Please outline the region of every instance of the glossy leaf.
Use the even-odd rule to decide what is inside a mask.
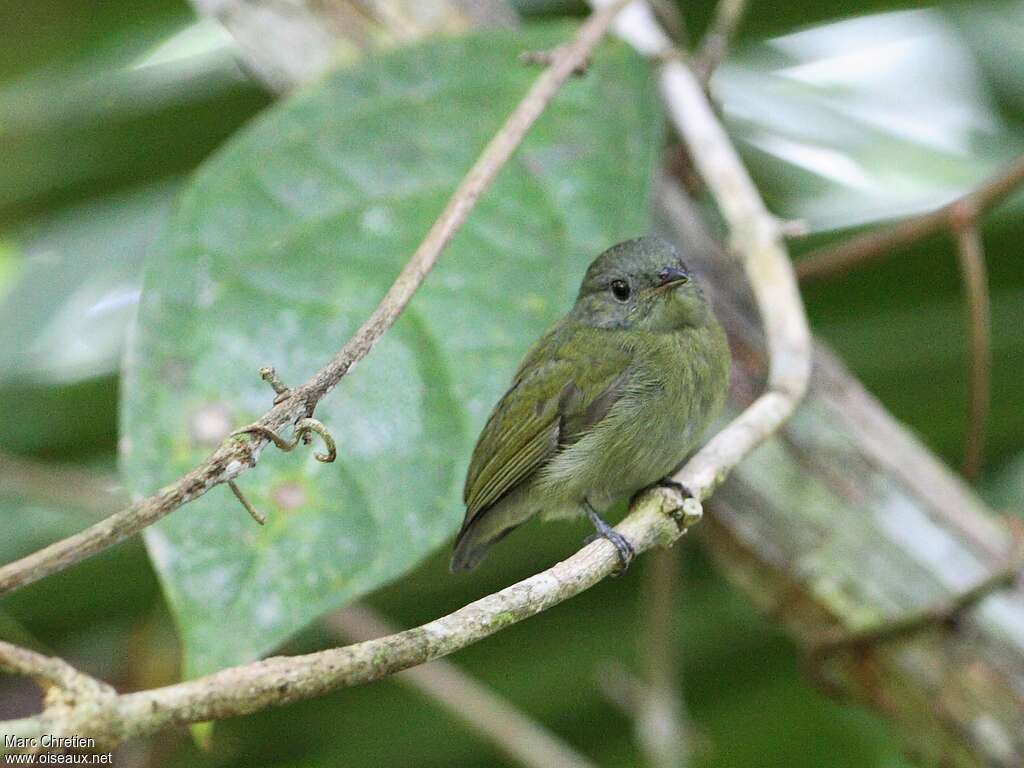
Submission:
[[[308,448],[286,455],[270,447],[240,485],[270,520],[264,529],[254,525],[226,488],[218,488],[147,531],[147,542],[183,637],[190,676],[264,654],[319,615],[396,578],[450,538],[461,518],[460,488],[475,434],[531,341],[571,304],[585,265],[605,246],[648,230],[648,202],[661,131],[655,92],[646,65],[621,45],[609,43],[599,52],[587,76],[570,82],[484,199],[404,315],[373,352],[321,405],[317,413],[338,438],[340,457],[334,465],[318,464]],[[366,318],[444,205],[454,187],[538,73],[516,61],[520,50],[548,48],[569,37],[571,27],[494,32],[404,50],[345,71],[273,109],[204,165],[186,190],[147,266],[138,326],[126,369],[122,422],[125,478],[135,493],[150,493],[198,462],[227,431],[255,419],[271,403],[272,393],[256,374],[259,366],[274,365],[285,382],[302,382],[327,360]]]

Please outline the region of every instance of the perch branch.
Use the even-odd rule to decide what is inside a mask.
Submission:
[[[179,480],[147,498],[117,512],[89,528],[0,568],[0,595],[55,573],[117,544],[218,485],[233,480],[256,464],[268,437],[311,417],[319,401],[370,351],[398,317],[478,201],[564,83],[591,54],[624,0],[617,0],[607,10],[594,14],[581,26],[575,39],[556,53],[551,64],[540,75],[460,183],[445,208],[377,307],[336,356],[307,382],[289,391],[270,411],[249,427],[250,434],[229,436],[206,460]]]
[[[441,705],[453,716],[487,738],[517,764],[531,768],[592,768],[593,763],[539,724],[504,700],[494,692],[449,662],[438,660],[430,663],[411,668],[397,674],[397,679],[422,692]],[[357,604],[331,615],[326,621],[329,628],[350,642],[360,642],[397,633],[396,629],[369,607]]]
[[[695,495],[684,500],[677,490],[658,486],[638,498],[617,528],[640,553],[655,546],[671,544],[701,517],[699,500],[708,497],[732,468],[791,415],[807,387],[810,362],[809,334],[794,276],[774,218],[768,213],[707,100],[696,76],[679,61],[670,59],[671,45],[646,6],[636,1],[621,12],[619,32],[643,51],[663,61],[661,75],[664,97],[732,231],[733,242],[743,259],[764,323],[770,357],[768,390],[710,441],[674,477]],[[0,733],[55,733],[76,722],[79,732],[108,745],[167,726],[227,718],[314,697],[337,689],[372,681],[451,653],[577,595],[618,570],[618,551],[605,539],[599,539],[550,568],[422,626],[361,643],[300,656],[270,658],[171,686],[77,702],[74,714],[46,709],[36,716],[0,724]],[[604,31],[620,4],[601,3],[602,8],[585,23],[571,51],[540,79],[551,84],[553,71],[564,81]],[[301,388],[277,408],[287,408],[294,397],[304,404]],[[344,370],[345,351],[328,369]],[[329,383],[316,376],[311,387],[329,388]],[[400,280],[393,290],[408,291],[411,284]],[[451,237],[448,223],[438,237]]]
[[[454,665],[439,660],[398,674],[397,678],[434,699],[456,717],[493,742],[512,759],[527,768],[590,768],[593,764],[558,737]],[[31,500],[52,501],[54,483],[66,483],[61,492],[65,508],[69,508],[80,499],[87,513],[99,511],[101,499],[108,500],[106,511],[123,501],[118,494],[105,488],[115,482],[96,473],[74,467],[65,467],[0,455],[0,490],[14,489],[18,494]],[[359,642],[399,631],[366,604],[356,604],[329,616],[325,621],[329,629],[350,642]],[[12,673],[34,676],[44,682],[55,677],[62,681],[73,679],[73,671],[57,660],[50,662],[29,650],[8,646],[0,649],[0,668]],[[275,379],[279,393],[287,388]],[[272,368],[265,379],[274,376]],[[249,504],[243,495],[239,501]],[[26,635],[28,642],[37,641]]]
[[[796,265],[796,273],[802,283],[826,278],[883,257],[893,251],[946,229],[957,229],[957,218],[965,208],[974,212],[973,216],[979,216],[998,204],[1024,182],[1024,155],[970,193],[936,210],[852,238],[836,246],[827,247],[813,252],[800,259]]]

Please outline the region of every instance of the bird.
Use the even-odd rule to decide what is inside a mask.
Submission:
[[[624,571],[636,553],[631,543],[601,517],[618,501],[660,482],[675,483],[667,479],[698,445],[704,432],[721,410],[729,385],[731,358],[727,338],[696,279],[673,246],[657,236],[644,236],[619,243],[602,252],[588,267],[573,307],[529,349],[481,432],[471,458],[464,487],[465,518],[455,542],[450,568],[454,572],[474,569],[495,544],[538,513],[545,520],[587,516],[596,529],[595,537],[605,537],[616,547]]]

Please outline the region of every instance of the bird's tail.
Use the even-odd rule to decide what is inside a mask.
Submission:
[[[450,565],[451,572],[468,571],[474,569],[486,555],[490,547],[512,532],[519,525],[517,524],[495,531],[492,525],[487,525],[486,513],[477,516],[464,525],[457,537]]]

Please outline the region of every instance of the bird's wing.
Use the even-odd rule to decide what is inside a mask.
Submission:
[[[493,505],[545,463],[560,447],[575,442],[606,415],[625,389],[630,375],[630,355],[617,347],[602,349],[603,355],[585,355],[560,347],[558,340],[545,337],[529,354],[517,374],[510,389],[498,404],[484,428],[474,451],[464,490],[467,512],[463,529],[480,513]]]

